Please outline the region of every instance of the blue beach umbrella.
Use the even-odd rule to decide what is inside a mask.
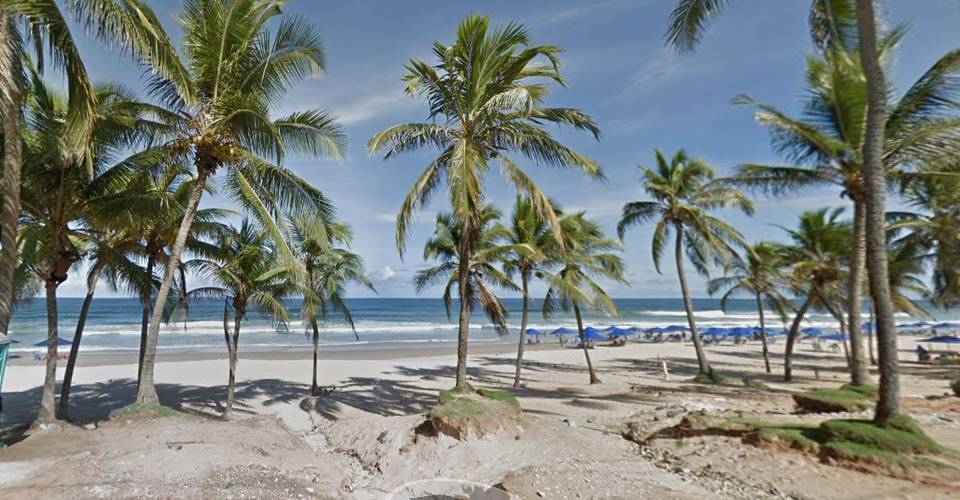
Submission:
[[[659,327],[652,327],[644,330],[645,333],[656,334],[664,333],[664,332],[663,328]]]
[[[678,325],[670,325],[665,327],[661,330],[665,333],[670,333],[684,331],[688,330],[689,328],[684,326]]]
[[[543,335],[543,332],[534,328],[529,328],[525,331],[527,335],[535,335],[540,336],[538,335]]]
[[[722,336],[726,336],[728,332],[728,329],[721,327],[711,327],[705,329],[700,333],[705,336],[715,336],[719,337]]]
[[[925,328],[929,326],[929,323],[925,321],[919,321],[914,323],[909,323],[899,324],[895,326],[898,328],[904,329],[909,328]]]
[[[576,331],[565,327],[560,327],[551,332],[551,334],[560,336],[565,335],[569,335],[578,333]]]
[[[932,326],[933,329],[960,329],[960,323],[950,322],[941,322],[943,323],[938,323]]]
[[[815,327],[806,327],[801,330],[801,334],[802,333],[813,336],[819,336],[824,334],[823,330],[819,328]]]
[[[735,337],[749,337],[753,336],[754,332],[752,328],[746,327],[737,327],[729,330],[728,335]]]
[[[57,346],[68,346],[72,345],[72,342],[68,340],[58,336],[57,341]],[[46,338],[45,340],[32,344],[36,347],[48,347],[48,341]]]
[[[845,340],[845,336],[835,333],[833,334],[826,335],[820,336],[819,335],[818,340],[833,341],[841,341]]]
[[[595,328],[591,327],[584,328],[584,339],[588,341],[594,341],[607,340],[608,336],[599,330]]]
[[[960,337],[952,336],[937,336],[929,338],[918,340],[918,342],[933,343],[956,344],[960,344]]]
[[[637,330],[630,328],[626,328],[612,327],[605,330],[610,335],[614,337],[619,337],[628,336],[634,334]]]

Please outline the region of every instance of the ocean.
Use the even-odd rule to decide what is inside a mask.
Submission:
[[[456,313],[448,320],[441,300],[430,298],[372,298],[347,300],[355,321],[357,339],[349,325],[336,316],[321,325],[321,346],[325,350],[416,347],[434,344],[438,346],[456,341],[457,329]],[[94,298],[82,341],[81,351],[134,351],[138,349],[141,308],[138,300],[133,298]],[[191,303],[188,320],[162,325],[158,349],[178,351],[219,351],[224,349],[222,319],[224,302],[208,300]],[[586,310],[584,317],[585,326],[605,327],[609,325],[647,327],[686,323],[681,300],[666,298],[616,299],[620,314],[616,319]],[[300,300],[291,300],[286,302],[291,318],[286,331],[277,331],[254,310],[242,323],[240,346],[242,350],[306,350],[312,348],[305,327],[299,320]],[[748,299],[730,301],[726,312],[722,311],[718,299],[694,299],[698,326],[751,326],[757,324],[755,301]],[[37,298],[18,306],[14,313],[10,330],[19,343],[12,346],[13,352],[39,350],[33,344],[46,339],[46,316],[44,299]],[[499,337],[483,314],[475,313],[471,320],[471,343],[514,343],[519,328],[521,299],[504,299],[509,311],[510,336]],[[60,336],[67,339],[73,338],[82,298],[61,298],[58,302]],[[572,315],[560,311],[546,321],[535,302],[530,314],[529,327],[548,331],[560,326],[576,327]],[[824,313],[813,312],[803,326],[836,327],[835,321]],[[936,311],[935,320],[960,320],[960,311]],[[772,313],[767,313],[767,323],[772,329],[782,326]],[[897,321],[913,321],[904,314]]]

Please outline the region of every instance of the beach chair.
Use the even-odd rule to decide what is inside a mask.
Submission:
[[[32,356],[34,360],[40,362],[45,361],[46,356],[45,353],[38,352],[34,352]]]

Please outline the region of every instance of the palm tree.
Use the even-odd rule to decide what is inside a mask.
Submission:
[[[209,180],[220,171],[222,191],[252,215],[275,243],[278,257],[294,275],[300,273],[286,240],[287,236],[276,220],[281,213],[294,218],[313,212],[331,216],[331,206],[323,194],[280,164],[288,154],[340,158],[344,149],[344,132],[333,116],[321,110],[305,110],[274,119],[270,113],[291,87],[309,75],[320,76],[324,66],[324,51],[314,27],[299,17],[282,16],[278,2],[262,0],[185,0],[184,11],[179,19],[183,34],[184,58],[176,57],[164,62],[176,71],[155,75],[150,84],[151,92],[170,109],[157,114],[165,123],[169,137],[162,148],[195,169],[194,186],[170,253],[152,311],[144,352],[137,403],[158,403],[154,381],[154,364],[160,324],[197,208]],[[276,31],[267,30],[270,22],[276,22]]]
[[[577,322],[579,338],[587,364],[590,384],[600,383],[590,358],[582,320],[582,307],[603,312],[611,316],[618,316],[618,311],[614,302],[596,280],[603,279],[623,284],[628,284],[624,277],[625,266],[619,252],[622,248],[618,241],[606,237],[601,226],[585,217],[584,211],[562,217],[563,245],[554,243],[548,253],[552,261],[557,263],[559,271],[546,275],[550,285],[544,300],[543,313],[545,318],[549,317],[558,306],[565,311],[572,310]]]
[[[760,242],[746,249],[744,257],[735,254],[725,267],[725,276],[711,280],[708,284],[708,294],[713,295],[722,291],[721,308],[726,311],[729,298],[739,294],[750,295],[755,299],[759,320],[763,356],[767,374],[771,372],[769,358],[764,310],[765,306],[773,309],[784,321],[791,306],[788,300],[780,293],[779,288],[785,279],[782,269],[784,264],[781,246],[767,242]]]
[[[507,258],[504,264],[504,270],[512,277],[513,273],[519,274],[522,297],[522,309],[515,374],[513,386],[519,388],[525,341],[525,334],[528,322],[530,296],[529,291],[530,280],[538,275],[543,276],[542,270],[551,264],[547,259],[547,251],[557,243],[548,222],[539,215],[530,199],[517,195],[512,213],[507,241],[512,244],[522,246],[526,251],[516,252]],[[555,210],[559,217],[560,212]]]
[[[423,259],[439,261],[437,265],[419,271],[413,279],[418,292],[436,284],[444,284],[443,301],[448,317],[452,316],[453,288],[461,282],[459,274],[465,267],[467,276],[465,289],[457,287],[459,301],[472,303],[478,303],[499,335],[506,335],[508,331],[506,323],[507,309],[490,286],[510,291],[518,291],[517,287],[504,272],[497,267],[509,254],[528,251],[525,246],[506,243],[510,231],[499,223],[500,213],[496,208],[488,204],[481,208],[476,231],[472,233],[474,240],[468,244],[472,251],[469,261],[464,266],[461,251],[465,246],[459,240],[464,233],[462,229],[463,223],[452,214],[442,213],[437,215],[434,233],[424,246]],[[465,381],[463,387],[468,388]]]
[[[275,247],[265,231],[244,219],[239,228],[231,228],[216,238],[215,245],[218,249],[215,259],[195,261],[196,268],[201,275],[216,284],[209,286],[196,288],[187,292],[187,299],[204,298],[224,298],[224,335],[228,350],[229,368],[227,398],[223,413],[223,418],[229,418],[233,409],[239,339],[241,324],[251,306],[255,306],[257,311],[266,318],[274,322],[278,328],[285,328],[289,315],[282,303],[282,298],[292,292],[292,286],[287,277],[287,266],[278,264]],[[228,326],[228,313],[233,310],[233,331],[231,335]]]
[[[795,119],[771,106],[758,104],[757,121],[770,129],[774,146],[798,166],[743,165],[736,177],[737,181],[778,195],[806,187],[828,184],[839,186],[853,203],[854,229],[847,287],[847,316],[851,331],[852,359],[851,382],[857,386],[869,383],[860,326],[861,300],[865,269],[866,203],[862,152],[866,111],[866,87],[859,58],[834,44],[818,57],[809,57],[807,61],[807,99],[803,118]],[[932,156],[939,157],[958,153],[955,138],[960,125],[955,117],[939,116],[944,110],[931,109],[938,96],[953,93],[953,81],[960,72],[960,51],[954,51],[941,58],[896,102],[887,118],[884,164],[889,172]],[[881,42],[881,57],[885,61],[891,57],[904,32],[895,30]],[[742,102],[754,102],[746,97]]]
[[[543,106],[551,82],[564,85],[559,71],[558,46],[532,44],[525,27],[513,23],[491,29],[488,17],[468,16],[459,24],[455,42],[449,46],[435,41],[433,51],[437,61],[434,67],[421,60],[410,60],[404,80],[407,94],[421,96],[430,104],[429,122],[395,125],[376,134],[366,145],[371,153],[384,152],[385,159],[430,145],[439,149],[440,155],[425,168],[403,202],[397,216],[396,242],[402,257],[407,233],[414,218],[445,179],[453,215],[463,222],[458,240],[462,244],[459,294],[465,297],[467,290],[468,266],[474,250],[467,245],[475,239],[485,198],[485,178],[492,164],[497,164],[508,182],[531,200],[538,214],[549,222],[556,238],[560,237],[558,220],[547,198],[523,169],[508,156],[513,153],[541,165],[576,168],[591,178],[602,178],[601,170],[595,162],[561,144],[544,128],[549,124],[566,125],[589,132],[599,139],[599,129],[590,117],[575,109]],[[470,301],[462,301],[459,319],[456,388],[464,390],[469,329]]]
[[[811,7],[812,34],[815,42],[822,47],[838,44],[859,52],[866,86],[866,108],[862,149],[866,265],[870,284],[869,288],[875,313],[880,354],[880,393],[875,414],[875,421],[883,426],[890,417],[899,413],[899,387],[896,330],[892,300],[890,296],[884,225],[886,176],[884,165],[884,139],[887,135],[885,129],[888,111],[886,81],[879,51],[873,0],[814,0]],[[680,0],[672,14],[667,32],[667,42],[682,50],[692,50],[709,20],[723,10],[732,0]],[[931,109],[943,104],[944,100],[933,100]]]
[[[112,84],[95,87],[96,115],[83,156],[92,162],[93,170],[89,171],[78,164],[79,159],[66,148],[63,138],[67,132],[67,103],[46,86],[37,74],[32,74],[33,87],[28,104],[27,127],[23,134],[25,158],[21,190],[22,213],[21,245],[31,248],[30,253],[20,258],[44,285],[47,302],[48,328],[48,348],[45,379],[38,418],[41,423],[55,419],[54,396],[56,378],[58,325],[56,297],[58,287],[65,281],[71,268],[82,259],[90,235],[77,225],[91,210],[90,200],[106,189],[110,189],[131,170],[139,167],[137,155],[121,157],[125,151],[136,148],[148,135],[146,131],[151,125],[143,119],[144,104],[135,101],[127,91]]]
[[[348,247],[352,239],[352,232],[348,225],[341,223],[332,223],[320,217],[306,216],[292,221],[293,240],[296,253],[305,270],[305,280],[300,289],[303,299],[301,318],[305,325],[309,324],[312,333],[313,355],[313,371],[311,395],[316,396],[320,393],[317,378],[319,342],[318,319],[325,321],[330,310],[340,313],[353,330],[358,340],[352,314],[345,301],[346,287],[352,284],[364,286],[375,292],[373,284],[366,276],[362,258],[348,249],[337,245]]]
[[[139,245],[139,234],[133,235],[120,229],[106,229],[89,235],[90,242],[87,251],[87,257],[90,264],[86,279],[87,289],[80,310],[61,386],[61,390],[57,413],[60,419],[69,419],[69,400],[72,384],[72,380],[89,311],[99,282],[104,279],[114,291],[122,289],[137,290],[147,286],[152,286],[152,277],[137,264]]]
[[[697,272],[706,275],[711,261],[722,263],[735,252],[731,245],[746,246],[740,233],[720,218],[710,215],[707,211],[729,207],[736,208],[747,214],[753,214],[753,204],[743,193],[726,183],[714,181],[714,169],[703,161],[688,157],[682,149],[668,161],[658,149],[655,154],[657,164],[656,170],[640,166],[642,187],[653,200],[626,203],[617,230],[621,241],[629,227],[656,220],[652,243],[652,255],[656,269],[660,273],[660,261],[670,230],[675,234],[674,255],[685,309],[697,357],[700,375],[713,376],[696,327],[692,302],[687,285],[683,259],[684,251]]]
[[[0,179],[0,309],[0,335],[6,335],[11,313],[15,290],[12,285],[17,264],[17,229],[21,207],[20,192],[23,158],[21,132],[23,127],[22,110],[30,79],[23,71],[24,47],[33,46],[46,50],[66,78],[69,97],[64,138],[66,150],[73,156],[82,159],[88,170],[92,167],[91,159],[84,156],[96,110],[96,96],[65,16],[55,0],[6,0],[0,8],[0,114],[3,118],[3,173]],[[174,50],[153,12],[138,0],[68,0],[66,6],[77,22],[109,45],[118,45],[146,64],[164,61]],[[43,72],[44,52],[40,50],[34,54],[39,71]],[[158,65],[155,69],[159,74],[166,74],[166,68]]]
[[[839,292],[839,284],[844,276],[843,262],[847,259],[852,228],[850,222],[839,220],[843,213],[842,208],[803,212],[800,217],[796,229],[781,227],[788,235],[792,241],[792,245],[783,247],[783,259],[790,266],[792,287],[798,296],[804,296],[804,300],[799,308],[789,329],[785,348],[784,369],[784,381],[792,381],[792,354],[794,345],[799,334],[800,325],[810,308],[817,307],[827,310],[844,325],[843,317],[833,305]]]
[[[98,209],[94,215],[94,227],[116,227],[134,236],[140,248],[147,276],[151,277],[136,292],[140,299],[142,307],[138,375],[141,371],[154,292],[158,285],[154,279],[157,267],[169,262],[169,252],[175,242],[195,181],[185,167],[173,165],[156,172],[152,169],[137,171],[120,190],[98,198],[96,202]],[[236,214],[232,211],[218,208],[197,209],[184,250],[194,253],[209,254],[209,244],[199,238],[215,236],[225,228],[218,220]],[[188,311],[188,304],[184,301],[186,266],[184,262],[180,262],[175,280],[179,294],[181,311]]]

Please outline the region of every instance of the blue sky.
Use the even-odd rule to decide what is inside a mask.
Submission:
[[[527,25],[534,42],[560,45],[567,88],[555,88],[548,101],[552,105],[577,107],[593,116],[604,133],[599,142],[584,134],[556,131],[561,140],[601,163],[608,180],[604,183],[592,182],[575,173],[526,165],[543,190],[569,210],[584,209],[613,233],[622,203],[642,198],[636,164],[652,165],[654,147],[671,154],[680,147],[712,163],[723,176],[740,162],[777,163],[766,133],[753,122],[751,109],[729,104],[733,97],[743,92],[792,112],[797,110],[802,93],[803,56],[811,47],[806,24],[809,1],[741,0],[715,21],[695,55],[679,55],[663,46],[662,35],[673,0],[527,1],[452,2],[437,0],[410,2],[362,0],[343,2],[289,1],[286,11],[309,18],[317,27],[327,48],[327,74],[297,86],[276,112],[318,107],[337,113],[348,132],[349,154],[343,162],[292,159],[286,164],[333,199],[341,218],[354,225],[354,250],[363,255],[381,297],[414,297],[411,276],[426,264],[419,258],[423,241],[429,236],[436,211],[445,210],[445,198],[437,195],[414,229],[405,260],[401,260],[393,242],[395,213],[404,195],[434,152],[428,151],[386,161],[366,155],[365,142],[376,131],[397,123],[424,120],[427,107],[402,92],[403,65],[411,58],[429,59],[432,40],[451,42],[457,23],[470,12],[489,15],[496,23],[515,21]],[[880,3],[889,22],[908,22],[913,27],[898,53],[892,83],[904,89],[946,51],[959,46],[955,28],[960,25],[960,3],[953,0],[889,0]],[[785,199],[759,199],[755,217],[722,213],[750,240],[783,238],[773,224],[792,225],[798,213],[806,209],[844,204],[835,190],[813,189]],[[614,297],[672,297],[680,295],[672,264],[664,266],[662,275],[654,271],[649,249],[651,226],[632,230],[624,241],[630,287],[611,285],[609,290]],[[85,41],[81,50],[95,80],[115,80],[139,90],[140,71],[129,60]],[[494,173],[488,180],[489,197],[508,213],[514,196],[510,188]],[[178,34],[175,18],[178,0],[148,1],[174,37]],[[82,295],[84,286],[78,271],[61,287],[63,296]],[[694,296],[706,296],[703,278],[690,277]],[[224,206],[224,201],[212,196],[206,206]],[[438,296],[440,291],[430,290],[423,296]],[[353,296],[369,295],[358,289]]]

